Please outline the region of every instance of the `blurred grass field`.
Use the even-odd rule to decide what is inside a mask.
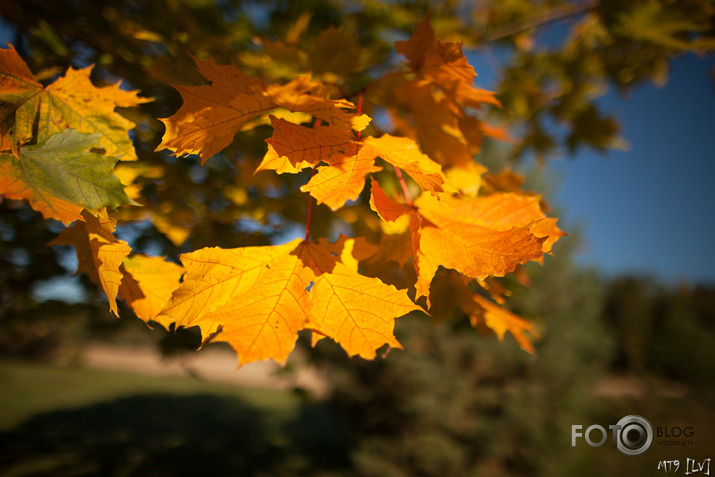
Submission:
[[[165,376],[149,376],[138,374],[54,365],[48,363],[15,361],[0,361],[0,381],[3,392],[0,393],[0,432],[17,426],[34,415],[54,410],[79,408],[106,401],[139,394],[159,394],[181,396],[196,394],[209,394],[239,400],[283,418],[295,413],[300,403],[299,399],[290,393],[209,383],[187,377]]]
[[[186,376],[152,376],[43,363],[5,360],[0,362],[0,475],[11,477],[26,476],[181,476],[185,475],[316,476],[358,475],[351,467],[351,454],[355,449],[329,404],[292,391],[249,388],[205,382]],[[609,423],[612,417],[636,413],[646,415],[661,425],[676,426],[695,425],[696,433],[693,446],[664,448],[656,445],[643,456],[636,458],[622,455],[612,449],[594,449],[583,444],[574,449],[565,441],[560,447],[572,457],[569,473],[588,476],[607,475],[661,475],[656,466],[660,459],[712,458],[712,444],[715,440],[715,411],[708,396],[692,390],[678,397],[666,392],[648,393],[646,397],[628,394],[601,396],[590,417],[578,424]],[[648,385],[651,391],[664,387]]]
[[[291,391],[253,389],[209,383],[186,377],[151,376],[17,361],[0,361],[0,476],[151,475],[340,475],[339,470],[347,465],[347,447],[343,436],[327,406],[311,403]]]

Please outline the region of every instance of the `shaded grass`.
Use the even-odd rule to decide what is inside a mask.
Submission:
[[[266,390],[250,390],[198,382],[187,378],[146,376],[15,362],[0,362],[1,401],[3,432],[0,433],[0,475],[7,476],[101,476],[264,475],[342,475],[348,464],[348,444],[330,410],[326,405],[309,403],[292,393]]]
[[[0,415],[0,431],[15,427],[34,414],[50,410],[79,407],[102,401],[136,394],[158,393],[181,395],[204,393],[237,398],[270,412],[289,414],[296,411],[300,403],[299,398],[291,393],[258,389],[247,389],[217,384],[207,383],[189,378],[168,376],[151,376],[53,365],[42,363],[15,361],[0,361],[0,409],[4,410]]]

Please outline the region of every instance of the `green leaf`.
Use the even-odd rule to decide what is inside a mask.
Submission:
[[[66,223],[75,217],[66,215],[67,205],[83,207],[92,210],[97,210],[103,207],[116,207],[120,205],[133,202],[124,192],[124,186],[112,171],[118,161],[116,157],[106,156],[94,151],[101,136],[97,133],[88,134],[78,132],[73,129],[67,129],[60,133],[52,135],[38,144],[21,147],[19,151],[19,159],[10,154],[0,155],[0,192],[9,198],[28,199],[33,207],[48,217],[56,218]]]

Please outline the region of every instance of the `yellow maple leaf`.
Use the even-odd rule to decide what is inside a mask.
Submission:
[[[0,134],[0,150],[10,150],[17,156],[20,147],[32,141],[39,143],[52,135],[71,128],[81,133],[91,133],[99,135],[95,148],[104,149],[104,154],[125,161],[136,160],[136,154],[127,131],[136,125],[113,110],[117,107],[130,107],[153,100],[139,97],[136,91],[125,91],[120,88],[120,83],[99,88],[90,81],[92,66],[77,70],[69,68],[65,75],[45,88],[35,79],[12,45],[8,49],[0,49],[0,72],[2,76],[0,83],[0,101],[3,105],[0,109]]]
[[[209,248],[182,255],[181,259],[186,268],[185,279],[156,319],[164,324],[171,319],[179,326],[199,326],[205,338],[219,332],[214,339],[227,342],[238,352],[240,364],[271,358],[283,364],[295,345],[298,331],[305,328],[313,329],[336,340],[350,354],[373,359],[376,349],[386,343],[392,346],[400,346],[391,333],[395,318],[420,307],[410,301],[405,293],[378,280],[359,275],[352,260],[346,260],[350,266],[341,263],[342,248],[348,241],[344,239],[337,245],[324,243],[313,244],[298,239],[285,245],[228,249]]]
[[[106,295],[109,301],[110,310],[118,317],[116,298],[123,276],[120,267],[124,258],[130,253],[131,249],[127,243],[116,239],[113,234],[116,226],[116,221],[106,216],[106,213],[96,217],[85,210],[81,213],[84,221],[78,221],[68,228],[62,231],[56,239],[49,243],[49,245],[71,245],[75,247],[78,260],[78,266],[76,274],[85,273]]]
[[[447,170],[445,174],[449,182],[455,187],[464,195],[470,197],[476,197],[482,184],[482,175],[488,171],[486,167],[476,162],[472,161],[461,166],[453,167]]]
[[[386,134],[380,137],[368,137],[363,141],[364,147],[370,151],[372,155],[378,156],[394,166],[403,170],[419,185],[422,190],[432,192],[442,192],[446,190],[443,186],[447,180],[440,165],[421,152],[418,146],[414,140],[406,137],[397,137]],[[452,190],[449,186],[447,189]]]
[[[156,320],[164,323],[175,321],[177,326],[200,326],[203,335],[207,337],[220,330],[219,340],[228,341],[238,354],[241,364],[271,358],[283,364],[294,347],[298,330],[303,328],[307,319],[306,302],[308,298],[306,288],[310,282],[296,256],[291,254],[301,240],[297,240],[281,246],[249,247],[233,249],[208,248],[180,256],[187,271],[182,282]]]
[[[119,299],[123,299],[134,311],[137,317],[148,323],[155,319],[170,298],[174,290],[178,289],[180,278],[184,272],[183,266],[167,261],[161,257],[150,257],[142,255],[135,255],[124,258],[120,270],[123,276],[118,292]]]
[[[381,167],[375,166],[375,155],[368,150],[361,148],[359,144],[353,144],[346,150],[346,154],[341,158],[333,158],[327,166],[319,166],[315,175],[310,179],[308,183],[301,187],[301,191],[310,193],[319,204],[324,203],[329,206],[332,210],[336,210],[344,205],[347,201],[357,199],[364,188],[366,175],[370,173],[380,171]]]
[[[296,173],[306,167],[318,167],[317,172],[301,190],[309,193],[320,203],[325,203],[334,210],[341,207],[349,200],[355,200],[363,190],[366,175],[382,169],[374,164],[377,157],[407,172],[423,190],[434,192],[444,192],[446,179],[440,166],[420,151],[416,143],[411,139],[385,135],[378,138],[370,137],[362,141],[356,139],[351,130],[332,126],[321,126],[310,128],[293,124],[281,119],[273,118],[274,133],[267,141],[270,148],[256,171],[272,169],[279,173]],[[318,166],[322,162],[326,165]]]
[[[366,359],[373,359],[376,355],[376,349],[386,344],[392,347],[401,348],[393,333],[395,318],[422,309],[410,300],[404,290],[400,290],[375,278],[362,276],[354,269],[336,260],[336,256],[325,245],[325,240],[317,243],[302,242],[299,253],[305,265],[311,269],[316,276],[315,283],[311,289],[312,301],[308,327],[337,341],[350,356],[360,356]]]

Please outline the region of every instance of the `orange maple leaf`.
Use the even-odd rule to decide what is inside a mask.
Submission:
[[[312,244],[298,239],[285,245],[229,249],[209,248],[180,256],[187,272],[182,283],[160,314],[159,321],[171,319],[179,326],[199,326],[204,337],[220,332],[215,339],[228,342],[238,353],[240,364],[271,358],[283,364],[295,345],[298,331],[305,328],[315,329],[339,342],[349,354],[371,358],[375,356],[375,349],[384,344],[399,346],[392,333],[393,319],[418,308],[404,293],[375,279],[361,276],[354,270],[341,262],[335,247],[324,243]]]
[[[330,125],[349,130],[362,131],[370,123],[371,118],[364,114],[359,115],[345,110],[350,109],[355,109],[355,105],[349,101],[342,99],[334,100],[328,99],[328,92],[323,84],[312,80],[309,74],[299,76],[284,85],[271,85],[266,88],[266,95],[278,105],[292,112],[302,112],[311,114]]]
[[[116,239],[113,234],[116,226],[116,221],[110,218],[104,213],[97,218],[84,209],[81,214],[84,220],[75,222],[72,226],[62,231],[56,239],[49,243],[49,245],[71,245],[75,247],[79,265],[75,274],[84,273],[108,296],[110,310],[118,317],[116,297],[119,290],[123,275],[120,269],[123,260],[132,250],[126,242]]]
[[[202,163],[229,145],[238,131],[251,120],[281,106],[292,112],[305,112],[336,126],[350,129],[361,130],[370,122],[369,117],[348,112],[344,109],[354,109],[354,105],[347,100],[329,100],[324,86],[312,81],[309,76],[300,76],[284,85],[265,85],[260,79],[249,77],[234,65],[219,65],[213,61],[194,58],[198,71],[212,84],[196,86],[172,85],[181,93],[184,103],[174,115],[160,120],[167,126],[162,141],[157,150],[168,149],[177,155],[198,154],[201,158]]]
[[[400,121],[405,134],[418,139],[425,153],[437,162],[446,166],[463,165],[473,162],[473,157],[480,150],[482,139],[479,128],[475,128],[473,124],[465,124],[465,114],[453,105],[451,100],[442,93],[434,90],[429,82],[423,81],[405,81],[392,91],[394,98],[399,105],[410,113],[411,125],[404,121]]]
[[[313,128],[296,125],[282,119],[272,118],[274,129],[273,136],[267,140],[270,148],[256,171],[272,169],[279,173],[297,173],[305,167],[318,167],[318,171],[301,190],[309,193],[320,203],[325,203],[334,210],[344,205],[346,201],[356,199],[363,190],[366,175],[382,169],[374,164],[378,157],[393,165],[406,171],[424,191],[443,192],[446,179],[440,166],[420,151],[416,143],[411,139],[385,135],[378,138],[371,137],[358,141],[350,130],[333,126],[320,126]],[[327,165],[318,166],[321,161]]]
[[[8,43],[9,49],[0,49],[0,98],[3,104],[0,108],[0,150],[17,150],[18,145],[28,142],[32,139],[32,129],[31,125],[34,120],[34,114],[39,107],[39,100],[36,96],[37,91],[42,90],[43,86],[39,83],[12,45]],[[19,120],[16,128],[15,123],[16,116]]]
[[[350,129],[327,126],[319,126],[311,128],[294,124],[288,121],[271,116],[271,124],[274,129],[272,136],[266,140],[270,148],[256,171],[267,170],[274,170],[278,173],[297,173],[305,168],[317,166],[320,161],[328,163],[338,163],[348,160],[356,155],[358,148],[358,144],[353,133]]]
[[[532,340],[541,337],[533,324],[502,307],[504,299],[499,295],[506,290],[487,290],[492,296],[496,295],[500,298],[499,305],[493,303],[484,297],[474,292],[469,286],[469,278],[454,272],[449,272],[442,277],[447,281],[449,287],[452,292],[452,299],[468,316],[472,325],[484,331],[488,329],[493,331],[501,342],[507,331],[511,333],[521,348],[531,354],[535,353]],[[490,286],[497,285],[493,282]]]
[[[413,253],[418,274],[417,292],[418,296],[428,296],[430,283],[439,266],[454,269],[472,278],[483,279],[490,275],[501,276],[514,270],[519,264],[540,258],[543,254],[543,238],[536,237],[527,226],[513,228],[509,230],[497,230],[454,220],[443,220],[437,227],[424,220],[412,221],[411,228],[414,237],[419,237],[418,248]]]
[[[371,182],[371,190],[370,205],[373,211],[374,211],[384,220],[392,223],[404,215],[413,213],[417,210],[413,206],[396,202],[389,197],[379,185],[379,183],[373,179]]]
[[[184,103],[174,115],[160,120],[166,125],[166,130],[157,150],[168,149],[177,155],[198,154],[201,158],[202,163],[225,148],[231,143],[236,132],[251,119],[274,108],[274,103],[264,95],[264,83],[259,78],[250,78],[233,65],[220,65],[211,60],[194,59],[199,73],[211,83],[210,85],[190,86],[172,85],[182,96]]]
[[[514,270],[518,264],[540,259],[547,252],[555,239],[545,246],[549,233],[562,234],[553,221],[544,227],[537,224],[546,218],[538,206],[538,197],[507,194],[471,199],[451,197],[443,193],[439,200],[426,193],[417,199],[414,207],[396,203],[385,194],[377,183],[373,181],[371,207],[384,219],[393,221],[406,214],[410,217],[411,246],[417,277],[417,297],[426,296],[429,307],[429,290],[432,279],[440,266],[456,270],[469,277],[482,280],[489,276],[502,276]]]
[[[428,79],[441,88],[457,101],[468,107],[479,108],[484,103],[500,105],[493,93],[482,89],[474,88],[471,84],[477,75],[474,69],[469,63],[462,51],[462,44],[455,42],[443,42],[437,39],[434,31],[431,27],[428,14],[417,26],[414,35],[407,41],[398,41],[395,45],[396,51],[406,56],[410,67],[413,71]]]
[[[480,320],[489,328],[495,332],[500,341],[503,340],[504,335],[508,331],[512,334],[521,348],[531,354],[535,354],[535,350],[530,338],[526,333],[528,333],[535,338],[539,338],[539,334],[532,323],[503,308],[492,303],[486,299],[478,295],[474,295],[473,299],[476,306],[471,308],[470,313],[470,319],[473,326],[476,326]]]

